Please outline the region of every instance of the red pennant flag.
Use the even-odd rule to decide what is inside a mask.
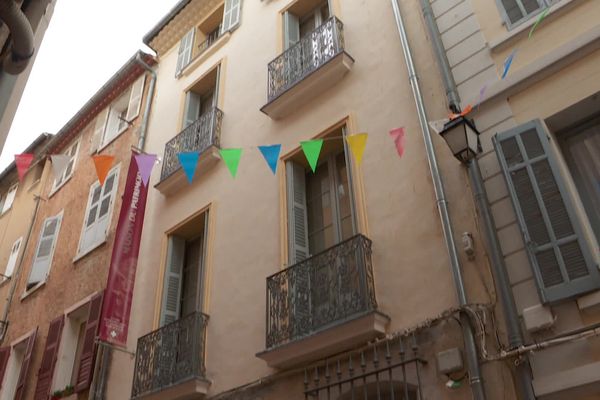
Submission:
[[[103,185],[107,175],[114,162],[114,156],[106,155],[96,155],[92,157],[94,161],[97,174],[101,187]]]
[[[405,138],[405,132],[404,127],[399,127],[401,128],[394,129],[389,132],[390,135],[394,141],[396,147],[397,153],[401,158],[404,152]]]
[[[15,162],[17,169],[19,179],[21,182],[23,178],[28,169],[32,162],[34,157],[34,154],[24,153],[26,154],[23,154],[15,155]]]

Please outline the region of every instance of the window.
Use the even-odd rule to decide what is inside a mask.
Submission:
[[[18,184],[14,184],[9,190],[5,198],[2,208],[1,214],[3,214],[9,210],[12,206],[18,188]]]
[[[59,232],[63,214],[62,210],[57,216],[47,218],[43,223],[39,239],[27,285],[27,290],[29,290],[38,284],[46,280],[51,264]]]
[[[161,315],[161,326],[177,320],[194,312],[202,312],[202,301],[206,239],[208,212],[204,212],[193,219],[181,229],[168,237],[168,249]]]
[[[30,370],[30,362],[37,335],[37,327],[29,336],[13,346],[10,352],[2,384],[2,389],[0,392],[0,400],[24,400],[25,387]]]
[[[303,0],[298,2],[283,14],[284,30],[284,48],[287,49],[308,35],[325,22],[331,15],[328,1]]]
[[[78,154],[80,142],[78,139],[77,141],[67,148],[67,149],[63,154],[68,155],[69,159],[68,163],[65,169],[61,175],[55,178],[52,188],[51,193],[53,193],[61,187],[73,174]]]
[[[78,249],[78,255],[83,255],[105,241],[106,235],[110,222],[115,195],[118,189],[119,166],[112,169],[107,176],[103,186],[97,181],[91,186],[89,194],[84,223]]]
[[[53,378],[54,371],[58,354],[59,346],[64,323],[64,315],[61,315],[57,318],[56,318],[50,322],[45,345],[43,349],[41,364],[37,376],[37,381],[34,394],[34,399],[47,399],[49,396]]]
[[[546,303],[562,300],[600,288],[600,274],[584,236],[583,231],[557,160],[557,156],[551,146],[544,127],[540,121],[532,121],[494,136],[494,146],[505,178],[527,250],[542,301]]]
[[[99,114],[96,118],[90,149],[91,153],[95,153],[99,148],[103,148],[111,142],[128,128],[133,120],[139,115],[145,80],[145,75],[142,75],[139,79],[108,107]]]
[[[2,280],[8,279],[5,277],[11,277],[18,258],[20,248],[22,241],[22,237],[20,237],[12,244],[11,250],[7,264],[4,274],[5,276]]]
[[[543,9],[555,3],[560,0],[498,0],[504,18],[507,26],[512,27],[528,19]]]
[[[222,26],[224,11],[224,5],[221,5],[199,25],[196,34],[195,40],[197,44],[194,52],[193,50],[192,58],[200,54],[207,49],[224,33],[222,30]]]
[[[346,154],[341,137],[342,133],[341,129],[333,133],[340,139],[328,140],[324,143],[318,166],[314,174],[301,157],[286,161],[288,209],[289,264],[291,265],[331,247],[340,242],[353,236],[355,232],[350,185],[350,177],[346,162]]]
[[[217,104],[218,84],[220,70],[219,66],[211,71],[188,91],[186,95],[184,114],[183,129],[205,116],[208,116],[209,114]]]

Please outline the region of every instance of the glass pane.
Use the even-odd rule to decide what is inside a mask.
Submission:
[[[97,206],[93,206],[90,210],[89,212],[87,221],[86,226],[87,227],[91,226],[95,221],[96,220]]]
[[[111,192],[112,190],[115,179],[115,175],[113,174],[106,179],[106,180],[104,184],[104,193],[106,194]]]
[[[518,4],[516,2],[520,0],[501,0],[507,15],[511,23],[514,23],[520,20],[523,16],[522,12]]]
[[[55,232],[58,222],[58,220],[56,219],[52,219],[51,221],[47,222],[44,229],[43,234],[44,237],[53,235]]]
[[[200,277],[201,239],[197,239],[186,243],[184,267],[183,268],[182,303],[181,315],[185,316],[193,312],[198,311],[196,306],[198,281]]]
[[[528,14],[530,14],[534,12],[538,9],[540,8],[538,1],[539,0],[521,0],[525,9]]]
[[[42,239],[40,243],[39,249],[37,255],[38,259],[40,257],[45,257],[49,255],[51,251],[53,241],[51,236],[50,238]]]
[[[100,186],[97,186],[94,190],[92,197],[92,201],[91,204],[94,204],[98,202],[100,198],[101,190],[102,190]]]
[[[350,196],[350,191],[348,179],[348,175],[345,160],[345,153],[341,153],[336,156],[336,170],[338,186],[337,189],[338,206],[342,229],[342,240],[351,236],[353,232],[352,227],[352,222],[351,218],[352,214]],[[349,228],[349,232],[347,227],[344,226],[344,221],[350,221]]]
[[[107,214],[110,204],[110,197],[106,197],[102,202],[100,207],[99,218],[102,217]]]
[[[65,177],[69,177],[71,174],[73,170],[74,164],[74,159],[71,159],[68,164],[63,175]]]

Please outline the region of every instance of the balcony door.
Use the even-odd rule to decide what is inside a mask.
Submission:
[[[217,66],[203,78],[194,85],[191,89],[186,92],[183,127],[186,128],[195,122],[204,118],[208,118],[213,108],[217,106],[217,101],[219,74],[219,66]]]

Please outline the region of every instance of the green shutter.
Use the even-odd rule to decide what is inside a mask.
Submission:
[[[557,163],[556,156],[550,146],[548,138],[540,121],[536,120],[522,125],[509,131],[498,134],[494,137],[494,145],[508,188],[543,303],[558,301],[600,288],[600,275],[583,236],[583,232]]]
[[[309,256],[307,221],[306,190],[305,171],[303,166],[291,161],[286,162],[287,186],[288,223],[289,261],[289,266],[303,260]]]
[[[182,270],[184,261],[185,247],[185,239],[172,235],[169,238],[166,271],[165,272],[161,318],[161,326],[176,321],[180,316],[181,286],[182,288]]]

